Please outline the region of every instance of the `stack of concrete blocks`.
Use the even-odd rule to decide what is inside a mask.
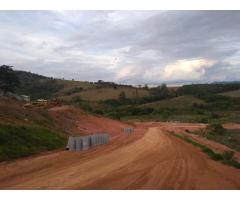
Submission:
[[[123,132],[127,134],[133,134],[131,133],[135,130],[133,128],[129,127],[125,127],[124,129],[123,127]]]
[[[70,150],[68,151],[74,151],[76,148],[76,144],[75,137],[71,136],[70,135],[67,146],[66,148]]]
[[[96,134],[87,136],[70,136],[66,148],[67,149],[70,151],[78,151],[87,150],[91,147],[92,147],[103,144],[107,144],[109,141],[109,134],[105,133],[98,133],[100,134]]]

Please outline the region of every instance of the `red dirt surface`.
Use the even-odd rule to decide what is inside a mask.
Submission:
[[[52,114],[57,117],[60,123],[70,112],[69,118],[76,127],[72,128],[65,125],[68,131],[74,130],[76,134],[84,133],[86,134],[95,131],[109,131],[113,138],[109,144],[97,147],[85,152],[76,152],[62,151],[30,158],[7,162],[0,164],[0,189],[240,189],[240,170],[209,159],[207,155],[203,153],[196,147],[168,133],[168,130],[173,130],[177,132],[181,132],[186,129],[192,130],[197,129],[203,126],[202,124],[144,123],[137,123],[135,131],[132,135],[126,135],[121,132],[121,128],[128,125],[113,120],[95,117],[86,115],[82,116],[70,107],[60,107],[51,110]]]
[[[131,127],[134,125],[130,124],[122,123],[122,122],[110,119],[109,118],[99,117],[87,114],[83,112],[79,109],[77,109],[71,106],[60,106],[62,107],[57,107],[50,109],[49,108],[49,113],[55,120],[56,124],[62,128],[66,132],[70,134],[71,135],[88,135],[93,133],[102,132],[110,133],[111,139],[113,139],[117,136],[121,135],[121,129],[126,126]]]
[[[234,156],[236,160],[240,162],[240,152],[234,150],[224,145],[211,140],[209,140],[205,138],[198,135],[190,134],[186,132],[187,128],[189,131],[195,131],[199,129],[205,128],[206,126],[205,124],[201,124],[181,123],[168,123],[160,122],[162,123],[158,123],[164,131],[173,131],[178,134],[183,135],[194,140],[195,141],[208,147],[216,152],[220,153],[224,153],[226,151],[233,151],[235,152]],[[240,125],[238,124],[229,123],[227,124],[223,124],[224,128],[231,129],[239,129],[240,127]]]

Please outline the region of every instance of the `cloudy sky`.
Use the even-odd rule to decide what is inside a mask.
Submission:
[[[12,65],[16,70],[24,70],[49,76],[70,79],[95,81],[100,79],[128,84],[151,84],[168,83],[172,84],[240,80],[240,11],[0,11],[0,64]]]

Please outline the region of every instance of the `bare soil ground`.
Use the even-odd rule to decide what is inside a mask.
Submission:
[[[113,138],[109,144],[95,148],[85,152],[76,152],[60,151],[31,158],[17,160],[10,162],[5,162],[0,164],[0,188],[3,189],[240,189],[240,171],[234,168],[215,161],[211,160],[196,147],[184,141],[169,134],[167,130],[173,130],[180,132],[187,128],[190,130],[197,129],[203,126],[202,124],[184,124],[162,123],[140,123],[136,124],[136,130],[133,135],[128,136],[121,133],[120,129],[124,124],[106,120],[101,122],[103,129],[112,125]],[[98,126],[100,127],[101,120],[99,119]]]
[[[198,123],[193,124],[189,123],[167,123],[161,122],[157,124],[160,126],[161,126],[162,130],[169,132],[170,131],[174,131],[174,133],[175,133],[186,136],[189,138],[193,139],[195,141],[208,147],[216,152],[220,153],[224,153],[226,151],[233,151],[235,152],[234,156],[237,161],[240,162],[240,152],[234,150],[224,145],[219,143],[212,140],[208,140],[207,138],[201,137],[199,135],[191,134],[187,133],[186,130],[193,131],[195,131],[199,129],[205,128],[207,126],[204,124]],[[227,129],[240,129],[240,124],[229,123],[222,125]],[[155,125],[158,123],[154,123]]]
[[[133,128],[134,124],[128,124],[118,121],[107,118],[94,116],[83,112],[79,109],[77,109],[71,106],[60,106],[58,107],[50,108],[49,113],[53,118],[55,120],[55,124],[56,124],[62,128],[66,132],[70,134],[68,135],[88,135],[93,133],[106,132],[110,134],[112,140],[120,135],[121,135],[121,130],[122,128],[128,126]]]

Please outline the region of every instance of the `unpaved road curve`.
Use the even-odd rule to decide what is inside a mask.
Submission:
[[[124,138],[120,138],[115,144],[100,147],[95,150],[84,153],[65,152],[65,151],[40,157],[0,165],[0,188],[3,189],[240,189],[240,170],[227,166],[215,161],[211,160],[197,148],[165,132],[159,127],[152,127],[143,135],[135,136],[133,135],[126,139],[127,143],[122,144]]]

